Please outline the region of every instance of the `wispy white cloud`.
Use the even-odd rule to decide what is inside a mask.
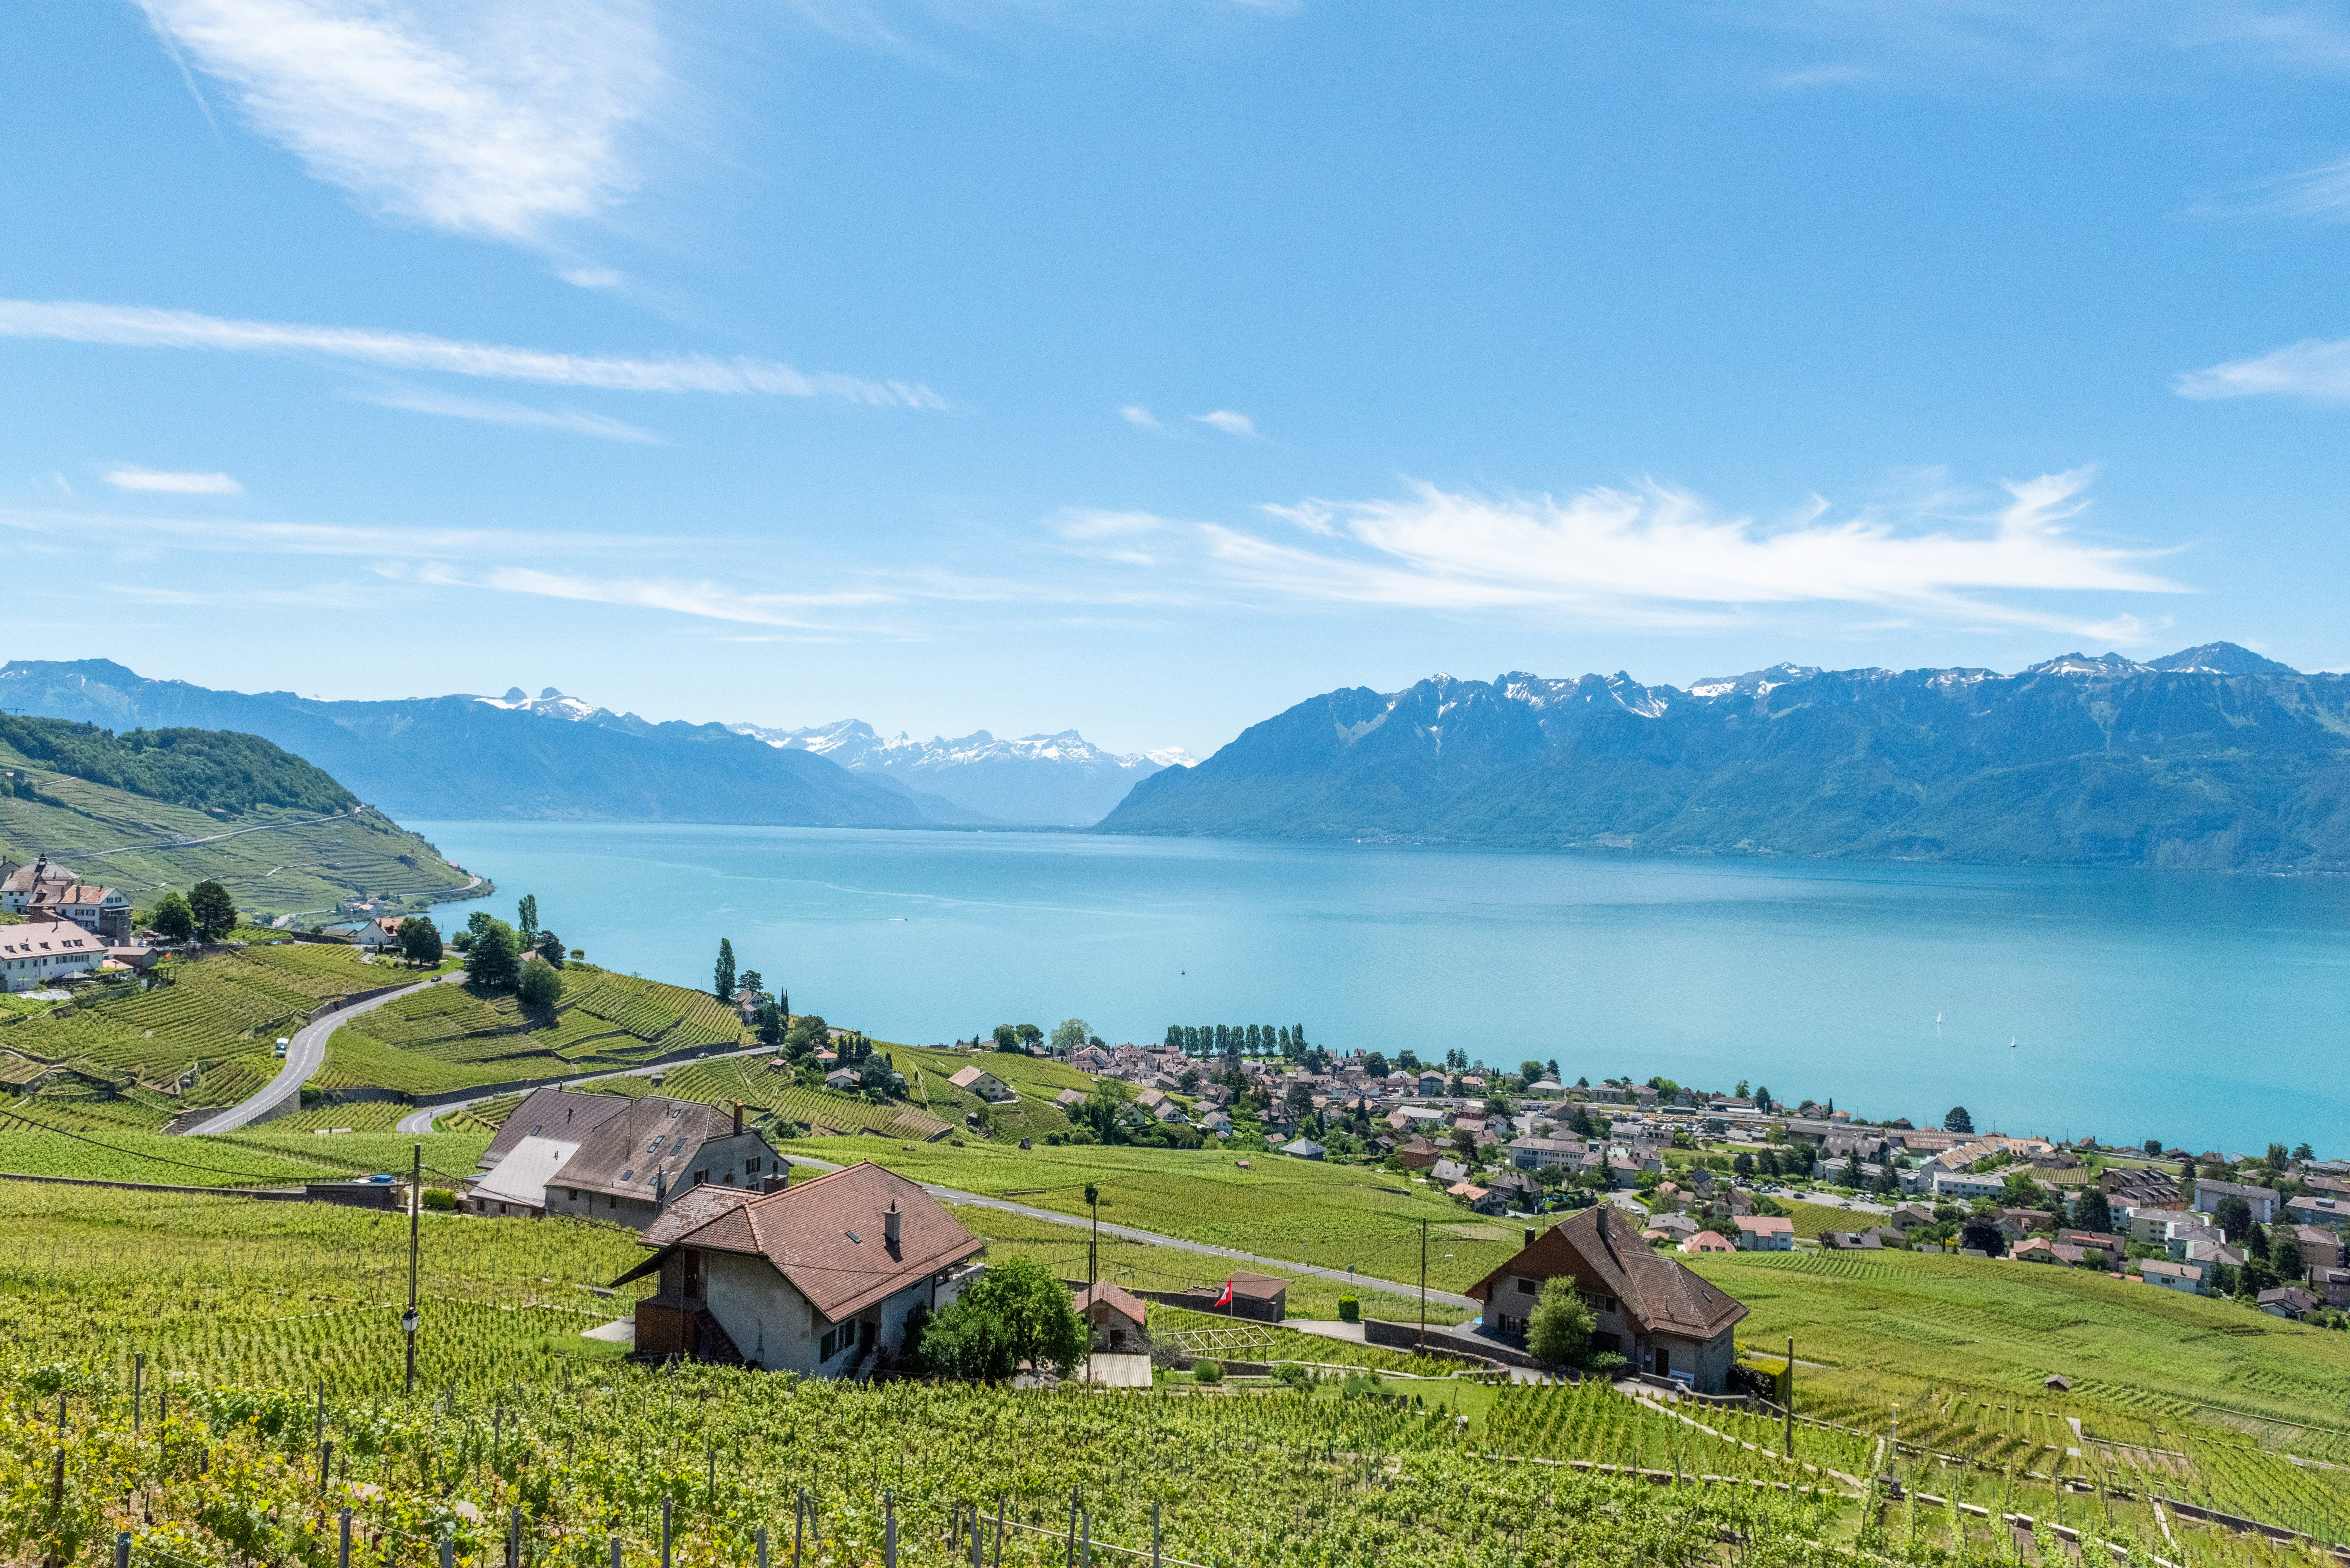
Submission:
[[[636,0],[140,0],[152,26],[173,53],[226,85],[255,130],[296,154],[314,176],[343,188],[378,213],[451,232],[510,241],[536,241],[554,221],[590,217],[627,194],[635,180],[621,144],[628,130],[647,117],[667,86],[661,37],[647,7]]]
[[[1139,404],[1123,406],[1119,410],[1120,416],[1126,422],[1142,429],[1157,431],[1164,428],[1148,408]]]
[[[557,276],[563,281],[581,288],[595,289],[617,288],[625,281],[622,274],[613,268],[597,265],[576,265],[557,269]]]
[[[668,611],[702,618],[786,628],[815,628],[821,624],[810,612],[825,608],[866,607],[893,602],[890,595],[875,592],[850,592],[816,595],[745,592],[711,583],[650,580],[638,577],[590,577],[523,567],[500,567],[480,578],[478,586],[502,592]]]
[[[242,495],[244,486],[225,472],[154,471],[133,465],[120,465],[101,476],[108,484],[126,492],[195,495]]]
[[[2331,401],[2350,400],[2350,339],[2304,339],[2264,354],[2182,373],[2172,379],[2173,389],[2180,396],[2205,400],[2256,396],[2286,395]]]
[[[1202,423],[1230,435],[1242,438],[1257,438],[1258,432],[1250,415],[1229,410],[1217,410],[1211,412],[1191,416],[1195,422]]]
[[[380,525],[228,518],[111,515],[77,510],[0,509],[0,524],[22,538],[77,543],[99,537],[111,548],[132,543],[145,551],[172,549],[217,555],[352,556],[381,560],[504,557],[542,555],[556,547],[579,555],[641,553],[657,548],[675,553],[712,543],[689,537],[414,525]],[[739,552],[739,542],[725,542],[715,546]]]
[[[78,302],[0,300],[0,336],[126,346],[325,356],[396,369],[611,390],[822,397],[873,405],[943,410],[947,401],[921,384],[804,372],[780,362],[746,358],[721,358],[699,354],[639,357],[578,355],[398,332],[216,317],[193,312]]]
[[[395,381],[348,389],[344,395],[351,400],[388,408],[522,428],[547,429],[628,442],[666,444],[662,438],[607,416],[576,410],[547,410],[501,400],[469,399]]]
[[[1506,609],[1562,610],[1602,620],[1667,627],[1714,624],[1759,606],[1833,603],[1881,607],[1917,619],[2055,628],[2130,643],[2143,637],[2147,623],[2134,615],[2086,616],[1990,597],[2027,592],[2172,594],[2192,591],[2147,568],[2158,552],[2089,543],[2072,536],[2068,527],[2088,507],[2086,470],[2005,483],[2001,503],[1970,515],[1869,509],[1838,518],[1817,502],[1778,527],[1721,512],[1686,492],[1652,483],[1635,489],[1595,488],[1569,496],[1482,496],[1417,484],[1401,499],[1284,506],[1277,514],[1332,541],[1328,545],[1285,542],[1213,524],[1201,525],[1207,557],[1224,573],[1255,587],[1308,598],[1443,610]]]

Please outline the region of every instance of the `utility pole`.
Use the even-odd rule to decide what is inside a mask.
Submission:
[[[421,1199],[421,1141],[414,1145],[410,1201],[411,1207],[411,1248],[407,1307],[400,1322],[406,1341],[406,1364],[403,1393],[412,1394],[416,1372],[417,1336],[420,1324],[418,1306],[418,1276]]]
[[[1420,1223],[1421,1233],[1420,1243],[1420,1314],[1419,1344],[1424,1346],[1427,1319],[1427,1252],[1429,1222],[1423,1220]]]
[[[1085,1187],[1084,1195],[1092,1210],[1092,1233],[1088,1248],[1088,1301],[1090,1304],[1092,1290],[1097,1280],[1098,1207],[1098,1186],[1089,1181]]]

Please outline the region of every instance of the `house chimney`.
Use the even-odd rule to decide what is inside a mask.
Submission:
[[[733,1134],[737,1137],[741,1136],[743,1130],[743,1104],[738,1101],[733,1103]]]
[[[1523,1230],[1524,1245],[1529,1246],[1533,1245],[1536,1239],[1537,1231],[1535,1228],[1528,1227]]]
[[[899,1244],[901,1233],[901,1215],[893,1199],[884,1216],[885,1244],[894,1248]]]

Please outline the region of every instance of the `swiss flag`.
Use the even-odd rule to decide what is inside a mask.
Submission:
[[[1219,1307],[1230,1306],[1232,1300],[1232,1288],[1231,1280],[1228,1276],[1221,1293],[1213,1304]]]

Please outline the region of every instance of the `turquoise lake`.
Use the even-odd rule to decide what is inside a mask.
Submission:
[[[1033,834],[920,833],[635,824],[415,823],[446,855],[498,885],[486,908],[510,919],[519,895],[536,894],[543,922],[602,965],[706,988],[720,938],[802,1010],[894,1042],[933,1043],[1007,1023],[1082,1017],[1110,1041],[1159,1039],[1170,1023],[1303,1024],[1315,1044],[1438,1056],[1455,1045],[1492,1064],[1555,1059],[1567,1076],[1662,1075],[1711,1089],[1751,1080],[1783,1098],[1822,1097],[1862,1116],[1934,1120],[1963,1103],[1980,1127],[2256,1152],[2273,1138],[2350,1155],[2350,1090],[2336,1075],[2350,1011],[2350,881],[2169,873],[1627,858]],[[448,931],[475,905],[437,910]]]

